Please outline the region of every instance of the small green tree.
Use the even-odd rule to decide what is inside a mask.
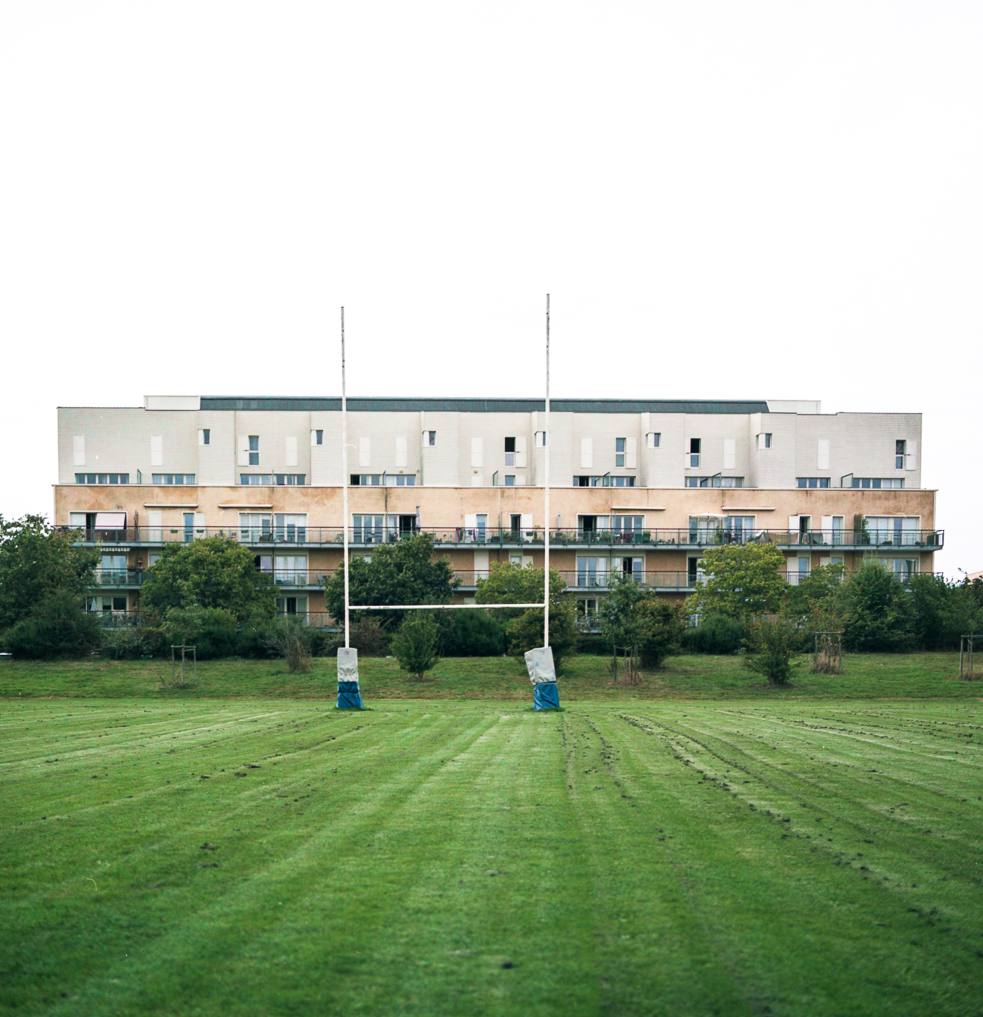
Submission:
[[[542,602],[545,584],[544,569],[510,563],[492,563],[488,577],[477,581],[476,603],[482,604]],[[550,609],[549,642],[553,652],[555,666],[559,669],[562,658],[570,653],[576,645],[576,607],[570,600],[561,596],[566,584],[556,569],[550,569]],[[494,613],[506,623],[506,634],[510,655],[520,656],[529,650],[542,645],[544,630],[544,613],[542,608],[525,609],[503,609]]]
[[[710,550],[700,560],[704,581],[687,603],[688,611],[705,616],[716,614],[725,615],[746,623],[759,615],[777,613],[786,589],[785,558],[779,549],[771,544],[724,545]]]
[[[145,609],[163,614],[173,608],[213,608],[228,611],[237,622],[259,613],[272,617],[275,612],[276,594],[271,575],[258,571],[251,552],[240,544],[225,537],[216,536],[192,541],[186,544],[169,544],[164,547],[160,558],[148,571],[142,590],[142,605]]]
[[[642,632],[641,603],[646,599],[646,593],[630,575],[617,574],[611,584],[608,593],[598,605],[598,616],[603,634],[612,646],[614,669],[617,663],[617,649],[622,649],[626,678],[631,685],[638,681],[638,660],[639,644]]]
[[[843,586],[844,603],[848,617],[844,626],[844,645],[848,650],[864,652],[904,652],[912,647],[914,640],[914,604],[900,579],[876,560],[868,560]]]
[[[67,593],[80,604],[85,593],[95,585],[94,570],[100,557],[96,550],[80,546],[77,542],[79,535],[77,530],[54,529],[43,516],[27,515],[17,520],[5,520],[0,515],[0,632],[34,614],[56,593]]]
[[[292,673],[309,671],[311,656],[310,647],[310,631],[305,624],[303,617],[295,615],[283,615],[270,620],[266,628],[265,641],[267,646],[277,655],[286,661],[288,671]]]
[[[400,668],[416,676],[418,680],[422,680],[426,672],[433,669],[439,660],[438,648],[439,636],[438,627],[431,617],[420,612],[410,612],[392,641],[393,652],[399,662]]]
[[[642,663],[655,667],[661,667],[666,658],[680,652],[683,635],[687,628],[687,620],[684,606],[680,604],[673,604],[658,595],[650,593],[639,605],[640,623],[639,650]]]
[[[746,669],[767,678],[770,683],[779,686],[788,686],[795,670],[801,665],[801,661],[794,661],[795,656],[801,652],[801,636],[788,616],[780,616],[774,620],[761,619],[751,626],[746,642],[748,652],[742,660]]]
[[[349,565],[349,595],[351,604],[392,605],[405,604],[412,605],[441,604],[449,602],[458,583],[448,558],[434,560],[435,544],[431,534],[422,533],[392,544],[385,544],[372,552],[371,561],[362,556],[351,557]],[[340,566],[325,582],[325,598],[327,609],[335,619],[342,619],[344,614],[344,567]],[[391,632],[401,625],[406,612],[386,611],[377,613],[383,628]],[[366,616],[366,612],[353,612],[353,619]]]
[[[3,634],[3,644],[16,658],[33,659],[47,659],[82,656],[99,647],[103,631],[98,616],[83,610],[75,594],[65,590],[54,592],[43,601],[29,617],[23,617]]]

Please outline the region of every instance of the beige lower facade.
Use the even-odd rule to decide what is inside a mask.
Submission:
[[[550,488],[550,519],[544,517],[544,490],[530,487],[350,487],[348,520],[344,519],[341,487],[89,485],[55,485],[55,524],[79,529],[86,543],[100,550],[99,586],[88,603],[94,611],[139,612],[142,581],[165,544],[222,535],[243,543],[254,555],[257,568],[271,573],[277,585],[279,610],[327,623],[322,585],[343,559],[343,525],[348,525],[352,554],[371,555],[375,547],[421,532],[430,533],[460,580],[458,599],[466,601],[474,597],[475,583],[495,562],[543,563],[548,528],[551,566],[562,574],[581,614],[590,617],[614,574],[625,573],[659,594],[679,601],[692,593],[699,579],[701,555],[719,544],[773,543],[784,552],[788,581],[795,583],[817,566],[841,561],[848,573],[872,556],[903,577],[933,570],[933,557],[945,537],[936,527],[934,490],[712,488]]]

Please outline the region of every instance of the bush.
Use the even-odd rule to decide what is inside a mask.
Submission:
[[[238,649],[239,638],[234,617],[230,612],[219,608],[205,608],[195,606],[188,608],[172,607],[167,611],[162,628],[161,652],[169,659],[172,645],[195,645],[197,659],[201,660],[235,656]]]
[[[425,673],[433,668],[439,660],[438,650],[438,626],[428,614],[407,617],[392,641],[392,649],[399,662],[400,668],[422,679]]]
[[[31,616],[22,619],[6,631],[3,640],[8,651],[18,658],[39,660],[67,656],[82,656],[97,648],[102,640],[102,628],[99,617],[82,609],[74,593],[64,591],[53,593]]]
[[[911,648],[914,642],[914,603],[899,578],[876,561],[869,561],[845,583],[843,592],[848,611],[848,618],[844,627],[844,648],[852,651],[865,652],[903,652]]]
[[[780,617],[774,621],[764,620],[752,625],[746,644],[749,652],[743,661],[745,668],[768,679],[773,685],[788,686],[793,673],[801,663],[792,660],[801,650],[801,635],[788,619]]]
[[[446,657],[501,656],[506,652],[505,632],[503,626],[487,611],[477,609],[473,610],[451,610],[439,612],[436,617],[439,633],[441,655]]]
[[[131,625],[121,625],[104,630],[102,640],[102,651],[103,655],[112,659],[123,660],[135,660],[150,652],[147,635],[140,627]]]
[[[310,633],[303,618],[295,615],[283,615],[270,620],[267,630],[266,641],[271,650],[286,661],[289,673],[306,672],[310,666]]]
[[[387,633],[378,617],[372,616],[364,616],[350,627],[350,645],[358,649],[360,656],[386,656],[392,637]],[[342,632],[342,642],[344,637]]]
[[[713,615],[704,620],[698,628],[686,630],[682,638],[683,646],[690,653],[718,655],[728,655],[736,652],[742,647],[744,636],[744,629],[741,623],[730,617],[719,615]]]

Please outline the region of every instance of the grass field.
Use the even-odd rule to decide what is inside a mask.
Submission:
[[[609,658],[584,655],[565,660],[560,684],[563,701],[690,700],[748,699],[783,702],[800,698],[832,697],[839,699],[901,698],[939,698],[978,700],[983,696],[983,683],[959,680],[959,653],[918,653],[914,654],[846,655],[842,675],[811,675],[803,665],[789,689],[776,689],[744,670],[738,657],[688,655],[671,658],[663,669],[649,670],[637,687],[612,682]],[[0,698],[38,698],[67,696],[74,698],[152,698],[164,701],[217,698],[278,698],[323,700],[332,696],[336,686],[336,665],[334,659],[316,659],[309,674],[289,674],[281,661],[225,660],[198,663],[198,680],[192,688],[170,689],[171,661],[115,661],[94,658],[60,663],[0,662]],[[362,658],[358,664],[367,702],[396,699],[481,699],[521,705],[531,700],[530,688],[523,661],[511,658],[452,658],[442,660],[422,682],[407,677],[394,659]]]
[[[773,697],[715,702],[629,698],[596,702],[564,696],[565,712],[533,714],[527,684],[521,702],[382,700],[363,713],[338,713],[329,702],[161,696],[110,700],[7,700],[0,703],[0,1007],[5,1013],[67,1015],[583,1015],[977,1015],[983,1009],[983,710],[975,699],[896,702]]]

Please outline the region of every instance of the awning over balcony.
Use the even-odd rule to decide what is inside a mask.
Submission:
[[[126,528],[126,512],[97,512],[95,520],[95,529],[114,530],[121,530]]]

